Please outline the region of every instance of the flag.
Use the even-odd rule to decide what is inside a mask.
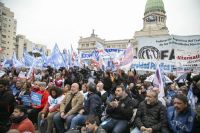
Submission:
[[[13,52],[12,61],[13,63],[13,67],[23,67],[24,66],[22,62],[21,64],[21,62],[17,60],[16,55],[16,54],[17,53]]]
[[[194,95],[192,90],[192,86],[191,85],[187,95],[188,103],[190,104],[191,108],[195,110],[196,109],[196,105],[198,98]]]
[[[48,59],[47,63],[48,62],[47,64],[50,65],[55,68],[64,67],[66,67],[65,63],[66,64],[62,55],[59,49],[57,44],[55,44],[54,48],[52,53]]]
[[[78,55],[74,49],[73,48],[71,44],[71,56],[72,66],[79,66],[78,63]]]
[[[37,45],[33,44],[32,47],[33,45],[32,49],[32,53],[40,53],[41,54],[43,50],[42,46],[40,49]]]
[[[107,56],[109,56],[110,58],[110,56],[105,50],[102,44],[101,43],[96,41],[96,50],[94,52],[95,57],[94,55],[95,58],[96,56],[96,60],[97,62],[95,63],[99,65],[97,66],[103,70],[105,70],[105,69],[107,66],[105,62],[105,59],[103,59]]]
[[[69,49],[68,50],[68,63],[67,63],[69,67],[72,67],[72,62],[71,53]]]
[[[98,54],[98,55],[103,57],[106,56],[110,56],[109,53],[106,52],[106,51],[101,43],[96,41],[96,50],[95,50]]]
[[[62,55],[65,62],[65,65],[68,66],[68,53],[66,49],[64,49]]]
[[[154,86],[159,88],[160,91],[158,96],[160,97],[164,97],[165,96],[164,91],[164,85],[163,78],[164,74],[161,73],[161,70],[159,64],[157,64],[157,68],[156,69],[154,78],[153,83]]]
[[[133,58],[133,48],[131,44],[129,44],[127,48],[124,52],[124,56],[120,64],[122,66],[124,66],[132,62]]]
[[[96,49],[98,53],[104,54],[105,52],[104,48],[102,44],[98,42],[96,42]]]
[[[34,69],[37,63],[37,61],[35,59],[31,66],[26,76],[27,79],[32,79],[33,80],[35,76]]]
[[[23,60],[24,65],[30,67],[35,60],[35,58],[29,54],[25,49],[23,55],[22,61]]]
[[[45,66],[46,68],[47,64],[47,57],[43,49],[41,53],[41,59],[44,67]]]

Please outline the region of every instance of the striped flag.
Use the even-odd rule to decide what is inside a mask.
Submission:
[[[164,97],[165,96],[164,91],[164,87],[163,76],[164,76],[161,72],[161,70],[159,64],[157,64],[157,68],[156,69],[154,78],[153,83],[154,86],[159,88],[160,92],[158,96],[159,97]]]

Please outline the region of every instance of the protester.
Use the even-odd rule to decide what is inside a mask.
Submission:
[[[135,126],[136,126],[132,132],[130,133],[144,133],[142,132],[149,133],[167,132],[167,126],[166,109],[158,99],[158,94],[156,91],[152,90],[148,90],[146,96],[145,100],[139,104],[139,105],[136,116],[135,121]]]
[[[83,106],[84,97],[83,96],[79,90],[79,84],[75,83],[74,82],[71,86],[71,91],[66,94],[64,99],[61,103],[60,108],[60,112],[54,115],[53,120],[55,124],[55,126],[59,133],[64,133],[65,131],[64,123],[66,120],[66,129],[69,129],[71,124],[72,118],[76,116]]]
[[[36,130],[38,126],[37,124],[38,122],[38,114],[45,106],[48,100],[49,93],[48,92],[46,89],[46,83],[44,82],[35,82],[35,84],[34,93],[32,92],[31,91],[32,95],[34,94],[35,95],[31,97],[33,98],[35,97],[39,98],[35,100],[38,100],[36,101],[32,99],[32,106],[31,104],[32,108],[30,110],[29,108],[27,112],[28,114],[28,118],[32,121],[35,126]]]
[[[25,108],[23,106],[19,105],[15,107],[14,110],[14,111],[10,118],[12,123],[11,127],[9,128],[12,129],[18,129],[16,130],[20,131],[20,133],[28,132],[35,133],[34,127],[32,122],[27,118],[27,114],[26,114],[27,112]]]
[[[101,82],[100,82],[96,85],[96,89],[99,93],[100,91],[101,97],[101,99],[103,103],[104,106],[105,104],[108,96],[108,92],[104,90],[104,84]]]
[[[30,89],[31,91],[31,83],[27,82],[25,82],[22,87],[21,92],[19,94],[18,99],[20,106],[21,104],[25,106],[27,107],[25,108],[30,108],[31,104],[30,106],[31,103],[29,101],[28,102],[26,98],[25,100],[25,97],[29,97],[30,98],[31,93]]]
[[[106,132],[101,126],[97,126],[99,125],[99,118],[92,115],[91,115],[87,117],[85,122],[86,128],[86,132],[93,133],[106,133]]]
[[[5,133],[9,128],[9,118],[12,113],[14,109],[14,105],[15,101],[14,97],[11,92],[8,91],[7,88],[9,84],[9,81],[2,79],[0,79],[0,133]]]
[[[196,75],[198,76],[194,76],[192,79],[192,87],[193,85],[192,89],[193,93],[198,99],[197,103],[200,103],[200,75]]]
[[[194,127],[194,123],[196,115],[196,113],[191,109],[189,104],[188,103],[187,97],[182,94],[177,94],[174,99],[173,106],[169,107],[168,106],[167,112],[168,122],[171,132],[176,133],[180,132],[183,133],[193,133]]]
[[[134,106],[134,104],[132,100],[125,91],[125,87],[123,86],[117,86],[115,91],[115,95],[111,101],[112,102],[109,102],[107,107],[106,112],[109,116],[108,118],[101,123],[102,128],[106,130],[107,132],[118,133],[125,133],[128,128],[128,121],[131,119]]]
[[[93,115],[98,117],[99,119],[100,117],[102,112],[101,107],[102,103],[100,95],[99,96],[96,92],[96,85],[94,83],[90,83],[88,86],[88,94],[87,98],[84,102],[84,106],[83,107],[79,112],[79,114],[78,114],[72,119],[70,129],[73,129],[77,127],[78,126],[83,126],[88,115]]]
[[[43,109],[38,115],[38,120],[39,124],[38,122],[39,128],[41,133],[45,132],[50,133],[53,129],[53,116],[59,111],[60,107],[60,105],[63,99],[64,99],[64,95],[62,95],[62,91],[59,87],[53,86],[52,86],[49,91],[50,96],[48,97],[48,101],[46,105]],[[43,125],[46,123],[45,120],[46,122],[47,120],[47,125]]]
[[[110,94],[111,92],[112,86],[112,82],[110,72],[108,71],[107,70],[104,74],[103,82],[105,91],[109,92],[107,93]]]

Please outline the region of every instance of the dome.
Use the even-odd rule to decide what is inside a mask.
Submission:
[[[145,13],[144,14],[151,12],[159,11],[165,13],[164,4],[162,0],[147,0],[147,2],[145,8]]]

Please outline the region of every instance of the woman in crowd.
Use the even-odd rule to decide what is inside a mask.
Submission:
[[[62,91],[59,87],[53,86],[50,88],[49,89],[49,94],[50,94],[48,98],[48,101],[44,109],[39,113],[38,118],[38,122],[39,122],[38,124],[40,128],[39,128],[42,133],[44,133],[45,130],[46,132],[47,133],[51,133],[51,132],[53,128],[53,116],[58,112],[60,108],[60,104],[63,99],[64,99],[64,95],[62,95]],[[47,121],[47,127],[46,130],[44,125],[43,125],[45,122],[46,119]]]

